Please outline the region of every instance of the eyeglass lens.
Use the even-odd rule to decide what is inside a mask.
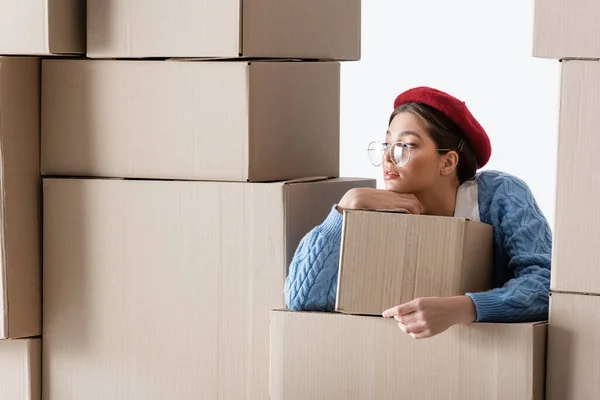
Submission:
[[[385,143],[373,142],[368,146],[368,154],[370,162],[375,166],[380,166],[383,162],[383,160],[389,147],[391,161],[398,166],[402,166],[406,164],[410,157],[410,149],[403,143],[398,142],[391,145]]]

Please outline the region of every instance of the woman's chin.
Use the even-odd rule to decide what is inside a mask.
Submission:
[[[403,182],[402,180],[398,179],[391,181],[385,181],[385,190],[391,191],[402,194],[410,193],[414,193],[415,189],[414,185],[407,184],[407,182]]]
[[[385,181],[385,189],[390,191],[399,192],[402,188],[403,185],[399,182],[397,180],[395,181]]]

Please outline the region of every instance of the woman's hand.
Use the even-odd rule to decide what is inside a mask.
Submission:
[[[429,338],[445,331],[452,326],[458,324],[467,324],[476,320],[476,309],[470,297],[466,296],[457,296],[455,297],[437,297],[419,298],[410,302],[388,309],[383,312],[383,317],[388,318],[394,317],[398,322],[398,325],[401,330],[409,334],[416,339]]]
[[[412,214],[420,214],[422,211],[422,206],[418,199],[412,194],[402,194],[387,190],[382,190],[370,188],[355,188],[348,191],[339,202],[337,210],[341,212],[345,209],[405,209]]]

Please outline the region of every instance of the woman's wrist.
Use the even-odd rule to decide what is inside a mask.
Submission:
[[[460,296],[452,297],[452,299],[455,303],[455,309],[457,310],[456,317],[457,321],[455,322],[458,324],[468,324],[476,321],[477,316],[476,309],[475,305],[472,300],[469,296],[464,295]]]

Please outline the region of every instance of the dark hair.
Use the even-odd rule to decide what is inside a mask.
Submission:
[[[475,153],[466,137],[460,128],[451,120],[438,110],[425,104],[412,102],[402,104],[395,109],[390,117],[388,126],[397,114],[404,112],[408,112],[418,117],[423,122],[427,129],[428,133],[438,148],[449,149],[454,149],[459,155],[459,161],[457,167],[457,176],[460,184],[461,184],[474,176],[477,169],[477,158]],[[461,150],[459,148],[462,140],[464,143]]]

